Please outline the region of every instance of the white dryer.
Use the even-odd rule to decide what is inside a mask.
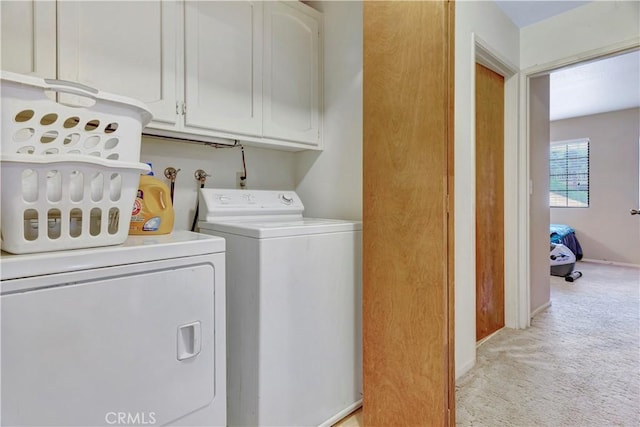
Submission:
[[[1,254],[1,424],[15,426],[78,426],[157,425],[226,426],[225,347],[225,243],[223,239],[194,233],[177,231],[169,235],[149,236],[130,236],[123,245],[88,249],[20,255]]]
[[[362,394],[361,297],[361,224],[357,222],[303,217],[303,203],[293,191],[269,191],[202,189],[200,195],[200,232],[224,237],[226,241],[227,281],[228,420],[229,426],[308,426],[331,425],[361,404]]]

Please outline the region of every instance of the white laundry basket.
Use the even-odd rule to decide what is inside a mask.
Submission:
[[[0,89],[2,110],[0,139],[1,157],[1,185],[0,232],[3,251],[19,254],[122,244],[128,235],[131,214],[139,182],[139,174],[149,171],[149,166],[140,162],[141,130],[153,117],[144,104],[132,99],[107,93],[73,82],[50,80],[2,71]]]
[[[1,76],[2,119],[1,142],[2,154],[46,155],[78,154],[128,162],[140,162],[141,130],[153,117],[144,104],[136,100],[103,92],[77,83],[45,79],[2,71]]]
[[[132,210],[141,174],[149,171],[149,166],[142,163],[128,163],[76,155],[54,156],[27,156],[3,154],[0,159],[2,164],[1,171],[2,186],[1,201],[1,222],[2,250],[12,253],[19,254],[122,244],[127,237]]]

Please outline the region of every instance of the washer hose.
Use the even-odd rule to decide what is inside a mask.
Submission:
[[[200,189],[204,188],[206,180],[206,177],[211,176],[203,170],[199,169],[194,173],[195,178],[200,184]],[[197,195],[195,212],[193,221],[191,231],[194,232],[197,224],[199,211],[199,192]]]

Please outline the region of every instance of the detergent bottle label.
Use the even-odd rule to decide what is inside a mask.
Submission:
[[[145,217],[146,212],[143,208],[145,203],[144,198],[144,192],[140,189],[139,189],[133,206],[131,219],[132,227],[140,228],[142,225],[141,229],[146,231],[143,224],[146,224],[147,220]]]
[[[132,212],[132,220],[141,212],[142,208],[142,206],[139,200],[137,198],[134,202],[134,204]]]
[[[169,190],[164,183],[155,178],[148,176],[141,176],[140,183],[136,198],[133,204],[129,230],[129,234],[163,234],[170,233],[173,228],[174,213],[171,201],[169,197]]]
[[[157,231],[160,227],[161,223],[161,219],[158,217],[153,217],[145,222],[142,228],[144,232],[145,231]]]

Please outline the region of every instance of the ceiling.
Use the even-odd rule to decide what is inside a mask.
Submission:
[[[589,1],[546,1],[524,0],[496,0],[498,7],[513,21],[515,25],[521,28],[546,19],[583,5],[589,3]]]
[[[550,73],[550,120],[558,120],[636,107],[640,107],[640,53],[637,51],[575,66]],[[589,3],[589,1],[548,1],[514,0],[510,1],[496,0],[498,7],[520,28],[527,26]]]
[[[631,108],[640,106],[640,50],[596,61],[551,73],[550,80],[550,120],[557,120]]]

